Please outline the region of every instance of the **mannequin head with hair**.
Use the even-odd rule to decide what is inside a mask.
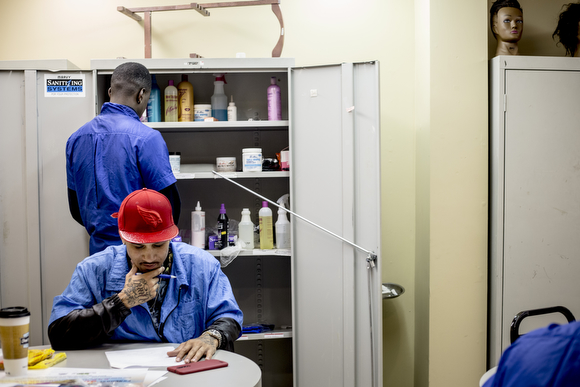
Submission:
[[[524,23],[523,22],[523,10],[517,0],[497,0],[492,5],[490,9],[490,24],[491,30],[498,44],[497,45],[496,55],[519,55],[518,43],[522,36]]]
[[[580,12],[580,3],[569,3],[571,4],[566,4],[561,8],[563,9],[559,16],[558,24],[552,36],[553,39],[558,38],[557,45],[561,43],[564,47],[566,51],[566,56],[572,56],[570,57],[580,56],[580,41],[579,34]]]

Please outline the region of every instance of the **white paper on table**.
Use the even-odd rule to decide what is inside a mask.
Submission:
[[[173,346],[166,346],[162,347],[154,346],[147,348],[130,350],[110,351],[105,352],[110,365],[113,368],[142,367],[164,367],[182,364],[186,364],[183,361],[179,362],[175,362],[175,357],[169,357],[166,353],[175,349]]]

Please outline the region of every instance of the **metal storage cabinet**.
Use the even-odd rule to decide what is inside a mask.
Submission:
[[[496,366],[502,351],[509,345],[509,328],[512,320],[519,311],[562,305],[570,309],[576,318],[580,318],[580,288],[577,283],[580,276],[580,174],[580,93],[580,62],[579,58],[523,57],[500,56],[492,59],[490,70],[490,265],[489,357],[490,366]],[[558,315],[549,315],[525,320],[521,327],[522,333],[553,322],[566,323],[565,317]]]
[[[3,237],[0,247],[0,264],[1,306],[24,305],[31,310],[31,345],[49,344],[46,331],[54,296],[61,293],[69,281],[76,264],[88,254],[88,238],[85,230],[70,217],[67,199],[65,161],[65,144],[68,136],[95,115],[92,72],[79,70],[75,65],[65,60],[0,61],[0,86],[3,91],[0,97],[0,114],[3,118],[0,145],[0,225]],[[85,93],[83,97],[46,97],[45,92],[45,76],[57,76],[62,74],[73,75],[83,74],[85,78]]]
[[[263,368],[263,386],[378,386],[382,384],[382,330],[380,258],[369,268],[368,251],[378,254],[380,247],[379,75],[377,62],[294,68],[294,60],[281,58],[187,59],[140,59],[156,77],[162,90],[169,79],[179,82],[181,74],[187,74],[194,87],[194,103],[208,103],[213,91],[213,73],[226,73],[226,95],[233,94],[238,110],[238,122],[207,123],[201,122],[148,124],[162,133],[170,151],[181,151],[182,172],[177,182],[182,199],[181,230],[190,230],[190,214],[199,199],[206,214],[206,226],[211,226],[224,202],[230,219],[239,220],[242,207],[250,207],[255,225],[262,200],[207,171],[217,156],[236,156],[241,167],[241,148],[262,146],[264,156],[268,157],[290,145],[291,172],[238,173],[226,176],[272,200],[290,192],[292,211],[362,247],[362,251],[291,215],[292,235],[292,254],[256,250],[238,256],[224,271],[230,279],[247,323],[263,321],[276,324],[276,330],[269,334],[244,335],[236,344],[236,350],[256,361]],[[27,94],[3,107],[3,116],[14,111],[16,123],[29,117],[37,118],[18,128],[21,144],[13,150],[2,142],[6,155],[23,158],[25,145],[36,152],[27,152],[25,170],[19,170],[18,176],[26,175],[27,183],[16,180],[3,168],[1,191],[10,184],[27,193],[26,197],[10,196],[10,203],[2,203],[2,209],[7,214],[11,205],[29,213],[21,225],[16,214],[10,213],[9,225],[26,230],[28,239],[15,239],[11,233],[1,251],[2,302],[6,304],[27,304],[42,321],[37,321],[32,343],[47,343],[46,332],[53,297],[64,291],[76,264],[88,254],[88,238],[85,231],[70,216],[67,203],[64,149],[67,137],[97,113],[105,101],[113,68],[125,60],[92,60],[91,71],[73,70],[86,76],[86,94],[84,98],[45,98],[43,91],[43,70],[20,71],[20,79],[8,81],[3,72],[0,79],[15,89],[23,86]],[[267,121],[266,89],[271,76],[276,76],[282,91],[283,121]],[[9,282],[28,294],[28,299],[19,298],[5,290]],[[22,253],[21,246],[27,246],[27,263],[4,258]],[[257,114],[261,121],[246,121]],[[8,277],[15,270],[21,277]],[[275,222],[277,210],[271,204]],[[74,72],[66,67],[61,70],[68,73]]]

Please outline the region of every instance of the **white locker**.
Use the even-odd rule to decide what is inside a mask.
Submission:
[[[580,93],[580,62],[579,58],[521,57],[498,56],[491,61],[490,76],[490,258],[489,274],[490,278],[489,357],[490,367],[497,365],[501,353],[510,343],[510,323],[517,313],[522,311],[557,306],[566,306],[578,319],[580,315],[580,288],[577,283],[580,276],[580,150]],[[566,323],[566,319],[559,313],[525,319],[522,324],[521,333],[555,322]]]

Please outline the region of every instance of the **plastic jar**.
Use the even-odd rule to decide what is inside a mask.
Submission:
[[[173,173],[180,173],[180,163],[181,153],[179,152],[169,152],[169,159],[171,167]]]
[[[243,172],[262,172],[262,148],[244,148],[242,151],[242,156]]]
[[[236,170],[236,158],[234,157],[218,157],[216,158],[217,170],[219,172],[235,172]]]
[[[194,121],[204,121],[205,118],[210,117],[211,117],[211,104],[195,104],[194,107]]]

